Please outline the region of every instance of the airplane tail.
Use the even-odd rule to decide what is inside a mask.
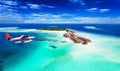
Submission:
[[[6,40],[11,40],[13,38],[10,36],[11,35],[7,33],[5,34]]]

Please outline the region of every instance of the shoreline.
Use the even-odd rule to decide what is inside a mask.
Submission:
[[[52,28],[38,28],[35,30],[47,30],[56,31],[60,31],[69,30],[66,28],[60,28],[54,27]]]

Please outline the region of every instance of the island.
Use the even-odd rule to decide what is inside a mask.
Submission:
[[[52,33],[51,31],[54,31],[58,33],[58,35],[61,31],[63,36],[63,37],[68,38],[75,43],[80,43],[84,45],[86,45],[91,42],[91,40],[87,38],[79,36],[75,34],[76,32],[72,30],[70,30],[66,28],[61,28],[55,27],[52,27],[48,28],[40,28],[36,30],[41,30],[42,31],[43,30],[48,31]],[[50,46],[51,47],[55,48],[56,47]],[[61,35],[61,34],[60,33],[60,35]]]
[[[66,31],[68,29],[66,28],[62,28],[54,27],[50,28],[52,27],[48,28],[39,28],[36,30],[43,30],[56,31]]]

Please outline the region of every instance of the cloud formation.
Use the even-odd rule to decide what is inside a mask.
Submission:
[[[69,2],[82,5],[86,5],[84,1],[82,0],[69,0]]]
[[[40,7],[40,5],[36,4],[26,4],[32,9],[39,9]]]
[[[6,0],[5,1],[3,0],[1,1],[0,2],[1,3],[9,5],[18,5],[18,3],[16,1]]]
[[[37,14],[39,13],[25,14],[24,16],[21,14],[10,12],[3,12],[5,13],[0,13],[0,23],[4,23],[2,22],[7,23],[61,23],[59,24],[66,23],[79,23],[77,24],[84,23],[90,23],[92,24],[97,23],[95,24],[100,23],[101,25],[101,23],[105,24],[109,23],[107,24],[113,23],[115,24],[120,23],[120,17],[82,17],[71,14],[64,13],[62,14],[53,14],[47,13],[49,14],[43,13],[41,13]]]
[[[120,23],[120,17],[114,17],[116,18],[108,17],[85,17],[77,16],[73,14],[65,13],[60,14],[44,13],[38,13],[22,14],[16,13],[14,9],[11,9],[11,6],[5,5],[1,5],[0,3],[0,11],[2,11],[2,13],[0,13],[0,23],[4,23],[2,22],[7,23]],[[32,9],[37,9],[43,7],[54,8],[54,7],[42,4],[41,5],[35,4],[29,4]],[[86,10],[88,11],[95,12],[97,11],[102,12],[106,12],[110,10],[108,9],[104,9],[93,8]],[[25,7],[21,7],[23,8],[27,8],[27,6],[23,6]]]
[[[107,1],[94,1],[95,5],[91,5],[93,1],[91,0],[87,2],[88,1],[82,0],[60,0],[58,3],[57,0],[51,0],[46,2],[39,0],[41,1],[35,0],[22,0],[24,1],[18,0],[0,0],[0,23],[13,23],[13,22],[17,23],[21,22],[22,23],[120,23],[119,20],[120,20],[119,15],[118,13],[113,14],[116,10],[114,12],[112,7],[104,5],[105,6],[98,5]],[[111,2],[110,4],[112,4]],[[116,4],[115,2],[114,4]],[[60,3],[61,2],[63,3]],[[99,14],[101,15],[98,15]],[[112,15],[109,15],[110,14]]]
[[[10,12],[3,12],[5,13],[0,13],[0,23],[23,23],[23,20],[21,15],[16,13]]]
[[[51,8],[56,8],[56,7],[43,4],[41,4],[40,7]]]
[[[80,23],[94,23],[107,24],[115,24],[120,23],[120,17],[113,17],[115,18],[111,17],[75,17],[77,18],[73,18],[80,21]]]
[[[0,11],[1,13],[8,12],[13,12],[17,10],[12,9],[12,7],[8,5],[4,5],[0,4]]]
[[[111,10],[109,9],[99,9],[100,12],[109,12]]]
[[[76,17],[75,15],[69,14],[63,13],[65,14],[56,14],[58,15],[52,14],[31,14],[33,15],[29,14],[29,19],[28,19],[23,22],[28,23],[80,23],[78,24],[83,23],[90,23],[92,24],[97,23],[101,23],[105,24],[109,23],[108,24],[113,23],[117,24],[115,23],[120,23],[120,17],[114,17],[116,18],[110,17],[82,17],[78,16]]]
[[[86,9],[86,11],[93,12],[102,12],[100,13],[108,12],[111,10],[109,9],[105,9],[93,8],[89,8],[91,9]]]
[[[25,20],[25,23],[36,23],[34,22],[39,23],[70,23],[72,21],[68,20],[67,16],[68,17],[70,17],[74,15],[63,13],[65,14],[56,14],[58,15],[52,14],[37,14],[33,13],[35,14],[31,14],[27,15],[29,16],[29,19]]]
[[[38,5],[40,4],[33,4],[29,3],[26,5],[30,6],[28,7],[32,9],[36,9],[49,8],[56,8],[56,7],[43,4]],[[28,8],[25,6],[21,6],[21,8],[26,9],[24,8]]]

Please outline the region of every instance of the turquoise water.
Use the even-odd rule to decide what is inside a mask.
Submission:
[[[26,44],[24,44],[24,46],[23,50],[20,51],[15,54],[10,56],[5,60],[4,67],[4,71],[120,71],[120,51],[119,53],[120,47],[120,38],[118,37],[105,35],[88,33],[78,31],[77,33],[78,35],[86,37],[92,40],[92,43],[88,44],[89,45],[76,44],[71,41],[64,43],[59,42],[41,41],[34,41],[30,43]],[[54,32],[53,34],[46,32],[41,32],[43,33],[36,32],[37,35],[39,35],[43,36],[47,38],[56,39],[59,41],[65,40],[69,40],[63,37],[62,34],[57,35],[58,33],[55,34]],[[49,47],[49,46],[53,45],[57,47],[56,49]]]

